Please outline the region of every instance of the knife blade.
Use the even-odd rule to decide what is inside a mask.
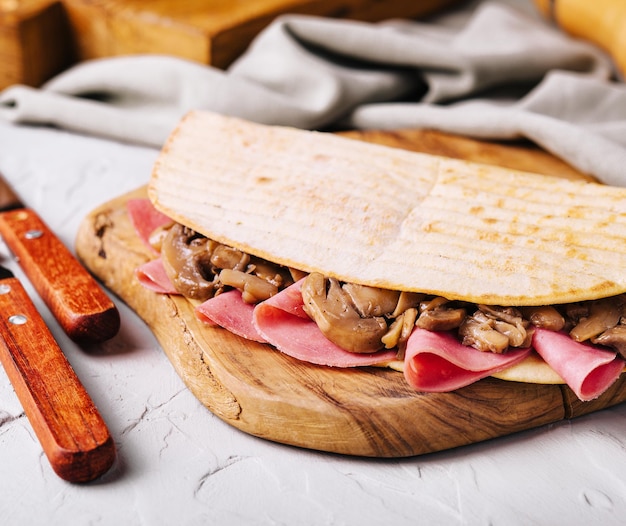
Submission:
[[[73,341],[84,343],[97,343],[112,338],[118,332],[120,325],[120,317],[117,308],[95,280],[44,222],[35,211],[25,206],[0,173],[0,234],[36,290],[64,330]]]
[[[54,471],[62,478],[71,482],[88,482],[104,474],[112,465],[116,456],[116,448],[107,427],[93,402],[20,282],[8,269],[0,266],[0,359],[5,371]]]

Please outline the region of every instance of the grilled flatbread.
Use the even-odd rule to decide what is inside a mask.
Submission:
[[[344,281],[392,289],[421,292],[481,304],[519,306],[560,304],[617,295],[626,291],[626,190],[594,183],[571,181],[370,144],[330,134],[263,125],[206,112],[190,112],[169,139],[155,166],[148,194],[160,211],[210,238],[271,261],[309,272],[316,271]]]

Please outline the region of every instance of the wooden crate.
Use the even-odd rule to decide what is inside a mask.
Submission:
[[[65,11],[60,1],[42,0],[0,0],[0,89],[15,83],[20,83],[36,86],[63,70],[75,61]]]
[[[415,18],[452,5],[461,0],[265,0],[261,1],[243,0],[50,0],[0,0],[0,89],[14,83],[21,83],[36,86],[75,62],[88,59],[140,53],[156,53],[172,55],[224,68],[243,52],[253,38],[277,16],[288,12],[369,21],[377,21],[393,17]]]

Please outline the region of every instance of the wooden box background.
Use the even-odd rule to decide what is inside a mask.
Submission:
[[[75,63],[88,59],[139,53],[157,53],[177,56],[222,68],[226,67],[245,50],[252,39],[277,16],[287,13],[298,13],[375,22],[393,17],[416,18],[455,4],[461,0],[98,0],[0,0],[0,89],[16,83],[37,86]]]

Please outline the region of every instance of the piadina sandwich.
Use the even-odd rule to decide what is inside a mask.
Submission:
[[[154,259],[135,271],[142,284],[161,294],[182,294],[195,304],[197,316],[209,325],[218,325],[243,338],[264,342],[299,360],[330,367],[382,366],[396,369],[417,392],[450,392],[489,376],[513,381],[552,384],[567,383],[582,401],[595,399],[617,380],[626,365],[626,190],[589,182],[577,182],[370,144],[327,133],[258,124],[207,112],[189,112],[169,138],[155,164],[146,199],[130,200],[127,208],[137,232],[154,250]]]

